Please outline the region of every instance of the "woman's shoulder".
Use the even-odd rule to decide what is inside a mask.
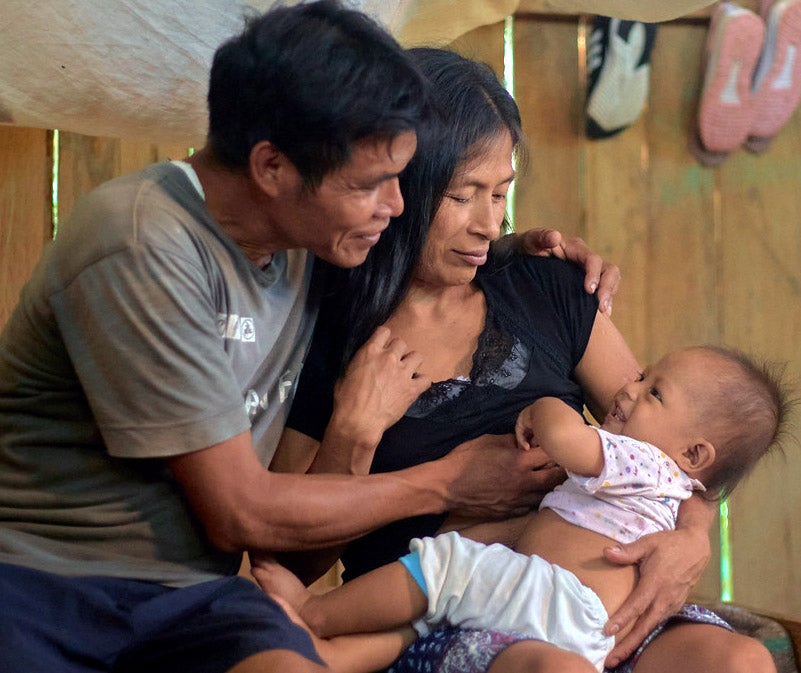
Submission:
[[[570,292],[583,287],[583,270],[575,264],[552,256],[546,257],[521,254],[515,254],[506,257],[502,260],[490,260],[486,267],[480,270],[479,277],[480,281],[489,285],[498,286],[510,285],[517,288],[526,287],[530,289],[534,288],[548,292],[557,287]],[[523,281],[527,281],[527,285],[523,286],[519,285]]]
[[[557,258],[516,255],[503,265],[491,270],[478,279],[485,294],[489,310],[496,316],[509,324],[515,324],[527,331],[548,332],[563,331],[569,335],[568,341],[585,344],[597,311],[597,297],[586,292],[584,288],[584,271],[575,264]]]

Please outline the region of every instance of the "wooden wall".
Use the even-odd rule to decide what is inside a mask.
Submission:
[[[146,142],[94,137],[62,132],[59,136],[57,168],[54,175],[53,131],[19,128],[0,125],[0,325],[4,325],[14,306],[20,290],[47,241],[53,236],[58,219],[65,220],[79,196],[112,177],[134,170],[161,159],[186,157],[188,148],[177,145],[155,145]],[[53,208],[54,184],[57,184],[57,218]]]
[[[700,61],[707,28],[705,20],[693,19],[660,25],[652,60],[651,89],[647,109],[637,122],[617,137],[589,142],[582,134],[585,80],[582,49],[589,32],[588,18],[524,13],[515,18],[515,84],[530,144],[529,168],[516,184],[516,221],[519,229],[545,225],[581,235],[596,249],[623,269],[623,283],[614,308],[615,320],[644,364],[671,348],[703,342],[726,343],[787,363],[790,374],[798,379],[801,360],[796,342],[801,330],[801,115],[796,113],[765,155],[755,156],[739,150],[717,169],[700,168],[685,148],[700,90]],[[801,558],[801,529],[796,524],[801,507],[801,464],[798,443],[788,442],[786,454],[767,458],[730,501],[734,601],[759,609],[801,618],[801,584],[796,569]],[[0,126],[0,324],[6,321],[21,286],[51,232],[51,132]],[[163,157],[182,157],[187,148],[61,134],[59,172],[60,218],[66,217],[76,196],[109,177]],[[479,29],[454,44],[461,51],[489,62],[503,72],[503,25]],[[703,599],[714,600],[720,595],[717,553],[696,592]]]

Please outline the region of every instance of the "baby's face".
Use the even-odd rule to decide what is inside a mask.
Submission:
[[[644,372],[638,380],[621,388],[616,395],[613,406],[601,426],[608,431],[651,443],[675,460],[688,445],[702,437],[697,410],[698,401],[703,399],[704,389],[714,380],[718,367],[714,355],[700,349],[688,349],[668,354],[655,365]]]

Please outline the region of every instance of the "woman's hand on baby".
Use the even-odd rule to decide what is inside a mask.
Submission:
[[[613,668],[629,656],[652,630],[661,622],[674,613],[684,604],[691,589],[700,577],[710,556],[709,537],[693,529],[679,529],[672,531],[647,535],[632,543],[605,549],[606,560],[622,565],[639,564],[639,580],[634,590],[616,612],[610,616],[604,631],[609,635],[617,634],[628,624],[633,622],[633,628],[615,646],[606,659],[606,668]]]
[[[344,376],[337,384],[335,390],[335,417],[342,432],[377,443],[385,430],[397,422],[415,399],[431,385],[431,380],[421,372],[422,356],[414,351],[409,351],[405,342],[393,336],[388,328],[380,326],[355,355],[348,367]]]
[[[524,252],[531,255],[552,255],[572,262],[582,267],[585,271],[585,289],[590,293],[598,292],[599,310],[607,315],[611,315],[613,298],[617,292],[621,278],[620,269],[615,265],[605,261],[596,253],[579,237],[566,237],[556,230],[542,228],[528,230],[520,234],[520,244]]]
[[[523,515],[538,505],[544,495],[565,479],[565,473],[561,468],[555,467],[546,454],[537,448],[523,452],[517,447],[514,435],[510,435],[484,435],[459,445],[439,461],[446,464],[451,475],[448,492],[448,511],[464,516],[490,520]]]

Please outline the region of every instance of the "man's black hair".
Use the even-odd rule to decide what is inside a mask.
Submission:
[[[308,187],[315,188],[326,174],[346,163],[355,142],[373,136],[392,137],[404,131],[417,130],[427,115],[427,83],[408,56],[387,31],[363,13],[343,7],[337,0],[321,0],[290,7],[280,7],[248,20],[245,30],[222,45],[215,54],[211,70],[208,98],[209,118],[208,148],[215,159],[231,169],[247,168],[251,150],[261,140],[269,140],[293,162]]]

